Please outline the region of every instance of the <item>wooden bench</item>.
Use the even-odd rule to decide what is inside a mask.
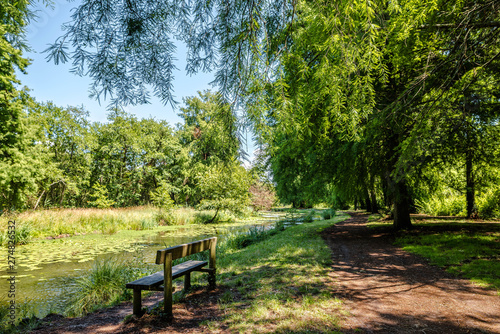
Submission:
[[[142,311],[141,290],[158,291],[164,291],[164,311],[168,317],[172,317],[172,295],[173,289],[172,284],[172,280],[184,275],[184,290],[190,289],[190,273],[194,271],[204,272],[208,273],[209,288],[215,288],[215,280],[216,268],[215,264],[216,256],[216,247],[217,237],[206,239],[159,250],[158,249],[156,259],[156,264],[164,264],[164,270],[126,284],[126,288],[133,289],[133,314],[137,316],[142,316]],[[194,261],[192,260],[173,266],[171,261],[204,251],[209,249],[209,261]],[[204,267],[208,264],[208,269]]]

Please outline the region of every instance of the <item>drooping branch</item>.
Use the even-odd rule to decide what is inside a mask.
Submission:
[[[486,22],[474,23],[464,24],[450,23],[422,25],[418,28],[422,30],[431,29],[469,29],[492,28],[500,28],[500,22],[498,21],[494,21],[490,22]]]

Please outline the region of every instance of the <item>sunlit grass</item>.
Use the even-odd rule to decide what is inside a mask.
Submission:
[[[243,249],[229,250],[218,260],[219,272],[218,279],[227,289],[220,299],[219,304],[225,315],[222,321],[205,323],[209,329],[216,331],[219,326],[228,326],[231,331],[249,333],[292,333],[337,333],[339,320],[343,316],[342,303],[334,296],[333,280],[329,275],[331,260],[331,252],[318,233],[335,222],[348,217],[342,216],[332,220],[324,220],[288,227],[282,232],[268,237]]]
[[[124,208],[112,209],[78,208],[72,209],[59,209],[28,211],[20,213],[15,216],[5,217],[0,217],[0,225],[3,230],[9,220],[15,220],[17,226],[29,226],[31,238],[89,233],[95,233],[112,234],[124,229],[139,229],[143,226],[149,226],[154,225],[155,215],[157,209],[145,206],[145,207]]]
[[[449,272],[469,279],[483,286],[496,289],[500,294],[500,224],[492,223],[472,223],[451,221],[447,222],[437,221],[433,223],[415,223],[413,232],[407,232],[399,236],[395,242],[405,250],[417,254],[429,259],[432,264],[443,267]]]

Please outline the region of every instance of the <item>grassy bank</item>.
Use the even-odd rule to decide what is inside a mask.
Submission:
[[[162,225],[182,225],[201,224],[206,221],[206,217],[211,217],[215,214],[210,211],[200,211],[190,208],[177,208],[168,212],[149,206],[141,207],[101,209],[86,208],[27,211],[14,215],[0,217],[0,245],[7,243],[7,231],[8,221],[16,220],[16,244],[27,244],[33,239],[50,237],[67,236],[92,233],[113,234],[122,230],[147,230]],[[229,214],[221,213],[217,222],[233,222],[243,217],[235,217]]]
[[[235,235],[218,244],[218,273],[217,282],[225,291],[218,302],[226,315],[222,321],[204,323],[208,328],[215,331],[220,327],[229,328],[234,331],[259,333],[270,332],[315,332],[330,333],[336,331],[339,318],[343,313],[341,303],[334,295],[334,282],[329,275],[331,260],[331,252],[320,236],[321,230],[348,216],[338,216],[328,220],[316,220],[310,223],[285,227],[283,222],[277,224],[274,230],[259,228],[253,229],[246,236]],[[151,270],[150,266],[140,266],[138,262],[120,263],[113,261],[104,261],[96,264],[90,269],[88,275],[80,278],[74,283],[78,286],[73,305],[67,309],[67,315],[73,316],[114,304],[122,300],[130,299],[130,291],[124,291],[124,282],[145,274]],[[199,283],[206,284],[204,275],[198,274],[193,276],[193,286]],[[175,300],[182,298],[180,293]],[[33,326],[38,321],[33,319]]]
[[[347,218],[347,216],[338,216],[333,219],[317,221],[310,223],[288,227],[283,231],[242,249],[229,249],[218,259],[219,273],[218,282],[228,288],[220,300],[220,305],[226,315],[222,321],[205,323],[212,332],[227,326],[230,330],[247,333],[284,332],[313,332],[330,333],[336,331],[339,318],[342,314],[341,302],[334,296],[334,283],[328,274],[331,262],[331,252],[320,236],[319,232],[337,221]]]
[[[482,286],[495,289],[500,293],[500,222],[489,222],[469,221],[462,219],[427,219],[414,221],[414,229],[408,232],[400,232],[395,242],[405,250],[422,256],[429,259],[430,263],[442,267],[448,272],[468,279]],[[371,226],[382,226],[386,224],[377,224]]]

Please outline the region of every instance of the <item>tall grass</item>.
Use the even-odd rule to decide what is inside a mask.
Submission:
[[[192,208],[178,208],[170,210],[164,210],[148,206],[143,207],[99,209],[95,208],[61,209],[26,211],[13,216],[5,217],[0,217],[0,244],[6,244],[6,234],[9,219],[17,222],[16,236],[18,244],[24,244],[35,238],[63,236],[91,233],[113,234],[121,230],[143,230],[152,229],[160,225],[179,225],[202,224],[214,217],[215,211],[199,211]],[[215,222],[233,222],[238,218],[229,213],[220,212]]]
[[[14,237],[13,241],[14,241],[16,245],[21,245],[28,244],[33,237],[33,229],[27,222],[22,224],[17,224],[15,231]],[[10,239],[6,228],[4,231],[0,230],[0,246],[7,245]],[[9,236],[12,237],[12,235]]]
[[[11,319],[10,314],[11,316],[10,302],[4,298],[5,299],[0,299],[0,333],[11,334],[25,333],[29,330],[34,328],[39,323],[39,319],[35,317],[36,311],[31,300],[16,301],[15,307],[15,319]],[[14,326],[11,325],[13,320]]]
[[[81,277],[76,280],[76,291],[71,300],[68,308],[65,313],[70,316],[81,316],[103,307],[113,305],[117,303],[131,298],[131,291],[125,288],[125,284],[140,277],[142,272],[131,263],[122,262],[112,258],[101,260],[96,260],[87,274]]]
[[[63,235],[67,234],[72,235],[76,233],[89,233],[98,232],[107,234],[111,234],[123,229],[136,229],[138,222],[147,221],[151,225],[155,220],[155,214],[157,209],[145,206],[143,207],[108,209],[83,208],[73,209],[60,209],[29,211],[22,212],[13,217],[0,217],[0,228],[5,229],[8,220],[15,220],[21,226],[29,226],[30,234],[32,238],[36,238]]]

